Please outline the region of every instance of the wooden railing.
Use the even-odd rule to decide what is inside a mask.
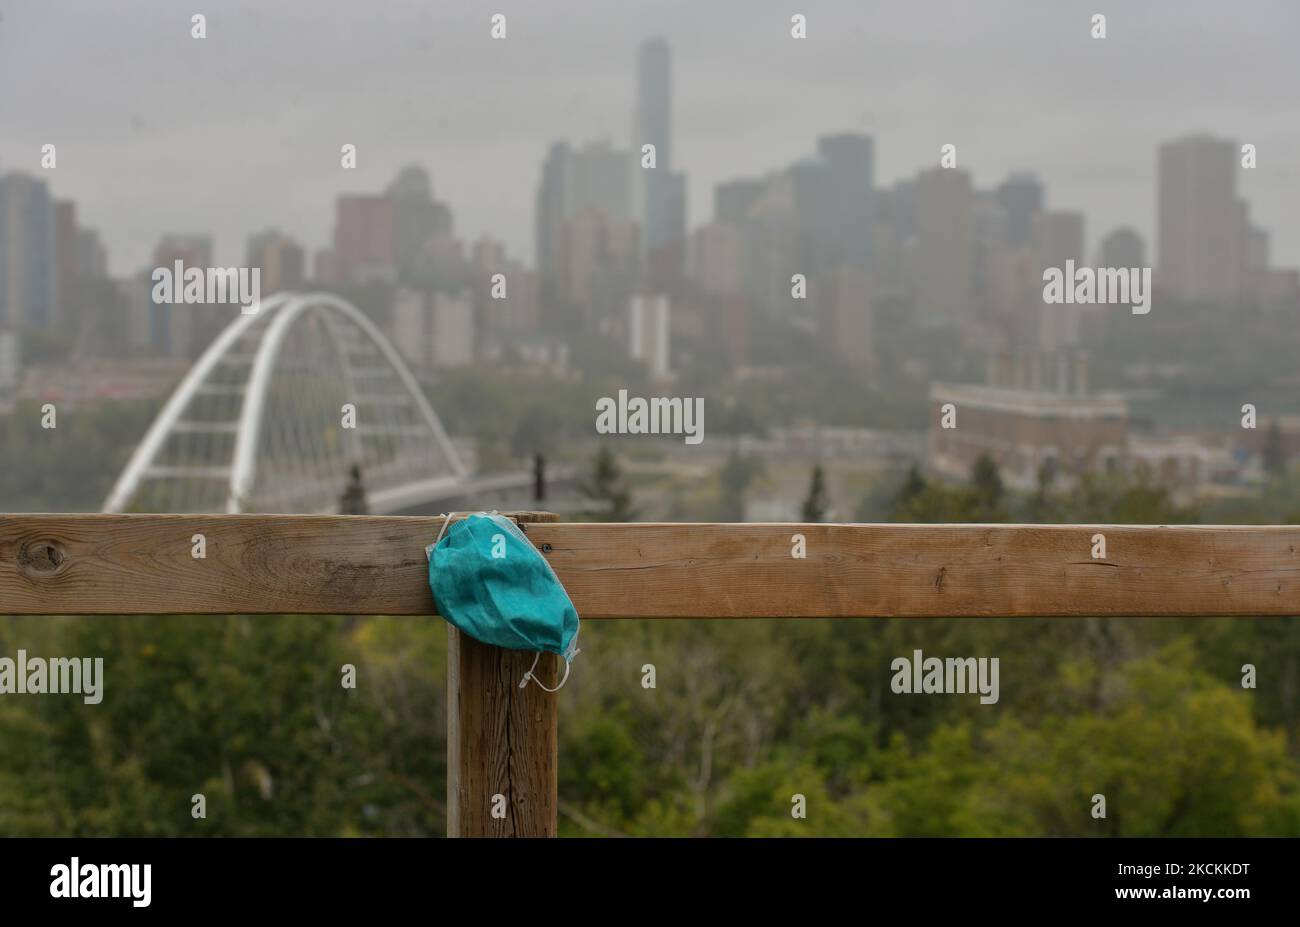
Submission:
[[[558,523],[549,513],[510,513],[557,571],[583,620],[621,618],[1075,617],[1268,616],[1300,614],[1300,526],[895,525]],[[440,517],[217,515],[0,515],[0,614],[303,614],[434,615],[425,550],[443,524]],[[448,831],[453,836],[552,836],[557,830],[557,698],[535,686],[517,687],[534,654],[488,647],[449,628],[448,717]],[[548,654],[537,669],[543,683],[555,685],[558,661]]]

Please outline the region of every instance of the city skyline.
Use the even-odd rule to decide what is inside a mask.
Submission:
[[[1108,837],[1300,837],[1300,85],[1300,0],[799,0],[492,0],[219,0],[0,0],[0,602],[0,752],[0,832],[10,837],[149,838],[168,864],[93,862],[77,847],[15,881],[14,901],[83,898],[164,909],[199,897],[206,861],[188,867],[170,848],[206,838],[571,837],[627,847],[615,838],[852,839],[889,861],[895,838],[1087,838],[1098,863],[1051,882],[1002,859],[970,883],[1014,900],[1031,881],[1060,899],[1246,900],[1270,894],[1249,851],[1191,864],[1107,864]],[[371,908],[404,874],[390,865],[356,895]],[[247,864],[224,881],[257,903],[286,881],[246,885]],[[887,881],[882,891],[914,902],[918,889]]]
[[[764,3],[771,16],[728,17],[731,5],[656,16],[640,9],[620,18],[587,3],[568,3],[583,25],[566,35],[562,18],[505,5],[511,35],[488,55],[487,16],[399,3],[367,15],[315,4],[308,18],[292,8],[268,12],[240,6],[210,14],[206,51],[196,51],[185,19],[162,7],[128,36],[112,29],[105,10],[75,6],[77,17],[47,20],[39,9],[0,3],[0,77],[9,89],[6,138],[0,139],[0,172],[17,171],[47,180],[55,197],[77,201],[82,223],[101,231],[114,275],[139,271],[165,233],[212,234],[218,263],[238,264],[251,234],[276,226],[314,252],[328,245],[334,202],[339,195],[381,191],[407,162],[426,165],[436,196],[455,212],[460,237],[502,239],[512,256],[534,263],[534,197],[545,152],[555,140],[580,145],[602,138],[621,149],[636,105],[636,54],[641,41],[662,33],[672,50],[672,167],[688,174],[688,227],[694,231],[711,218],[716,184],[770,173],[811,154],[818,136],[863,131],[875,139],[878,188],[937,164],[940,144],[957,144],[958,162],[979,189],[992,189],[1014,170],[1033,170],[1047,189],[1047,208],[1082,211],[1087,219],[1087,254],[1115,227],[1133,226],[1155,255],[1157,149],[1161,142],[1203,131],[1259,147],[1260,169],[1240,172],[1239,190],[1257,225],[1269,231],[1274,264],[1300,264],[1300,219],[1293,208],[1300,127],[1272,115],[1286,102],[1281,91],[1300,69],[1286,52],[1297,16],[1283,9],[1267,30],[1222,15],[1208,4],[1113,12],[1106,42],[1054,40],[1057,64],[1031,86],[1008,86],[1042,51],[1029,42],[1044,13],[1004,3],[973,14],[946,3],[930,7],[952,14],[915,41],[917,12],[894,10],[873,24],[870,11],[809,8],[810,37],[803,45],[788,38],[788,10]],[[69,50],[67,61],[112,75],[79,94],[75,79],[48,87],[29,52],[51,45]],[[1136,113],[1117,94],[1141,67],[1150,69],[1148,91],[1164,99],[1181,82],[1183,101]],[[261,67],[268,40],[288,28],[306,44],[301,68]],[[959,78],[977,57],[971,49],[1011,56],[996,76],[1005,86],[979,91]],[[137,85],[168,60],[192,62],[234,36],[241,51],[179,72],[144,92]],[[911,33],[911,47],[943,49],[960,37],[967,51],[906,66],[886,38]],[[865,73],[891,102],[846,106],[843,87]],[[1223,71],[1212,66],[1234,52],[1231,37],[1250,43],[1254,53]],[[337,51],[350,81],[324,73],[321,55]],[[1064,122],[1101,137],[1062,146]],[[358,169],[339,168],[339,145],[358,144]],[[362,98],[397,69],[403,90]],[[40,145],[59,145],[58,168],[40,170]],[[1123,80],[1105,67],[1081,76],[1083,63],[1125,61]],[[410,81],[425,66],[437,84],[424,95]],[[432,121],[411,117],[422,97],[440,108]],[[1068,84],[1067,106],[1033,106]],[[264,80],[252,103],[237,91],[254,77]],[[791,55],[788,69],[762,67],[773,54]],[[366,52],[388,41],[389,61],[375,62]],[[730,79],[708,79],[709,69],[730,64]],[[465,38],[462,50],[445,38],[481,34],[484,46]],[[132,97],[145,101],[127,113],[113,101]],[[1177,21],[1178,43],[1156,28]],[[544,86],[528,80],[534,68],[547,71]],[[1059,32],[1063,16],[1053,10],[1049,28]],[[153,68],[123,66],[122,61],[150,60]],[[1074,4],[1083,24],[1092,8]],[[394,32],[409,36],[393,51]]]

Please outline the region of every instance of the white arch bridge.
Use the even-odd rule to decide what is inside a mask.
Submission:
[[[532,475],[523,472],[472,478],[434,410],[392,344],[360,310],[330,293],[277,293],[224,329],[187,373],[141,441],[103,506],[105,512],[250,512],[305,513],[337,511],[352,465],[360,468],[370,511],[379,514],[440,508],[440,504],[526,494],[532,485]],[[355,422],[344,422],[346,404],[355,408]]]

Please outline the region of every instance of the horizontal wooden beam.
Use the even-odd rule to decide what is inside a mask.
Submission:
[[[526,524],[527,534],[553,565],[583,618],[762,617],[1195,616],[1300,614],[1300,526],[1189,526],[669,524],[583,524]],[[354,614],[433,614],[424,549],[439,532],[441,517],[211,515],[0,515],[0,614],[265,613]],[[1095,534],[1105,535],[1105,558],[1093,559]],[[204,535],[204,559],[193,557],[198,534]]]
[[[584,617],[886,617],[1255,616],[1300,614],[1300,526],[880,525],[764,524],[710,525],[629,525],[555,524],[529,530],[534,544],[551,547],[547,555]],[[1104,535],[1106,557],[1093,559],[1095,535]],[[798,536],[802,536],[805,559],[796,559]]]
[[[437,537],[443,518],[285,515],[56,514],[48,515],[0,515],[0,613],[5,614],[275,614],[433,614],[424,548]],[[200,534],[203,558],[194,556]]]

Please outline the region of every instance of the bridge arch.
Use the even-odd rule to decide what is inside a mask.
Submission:
[[[407,495],[414,484],[426,493],[452,490],[466,480],[468,472],[430,403],[395,348],[369,318],[345,300],[328,293],[278,293],[259,303],[256,311],[238,317],[220,333],[178,385],[128,462],[103,507],[105,512],[139,511],[322,512],[335,510],[349,466],[360,465],[372,505],[384,511],[384,494]],[[355,428],[343,427],[342,404],[356,407]]]

